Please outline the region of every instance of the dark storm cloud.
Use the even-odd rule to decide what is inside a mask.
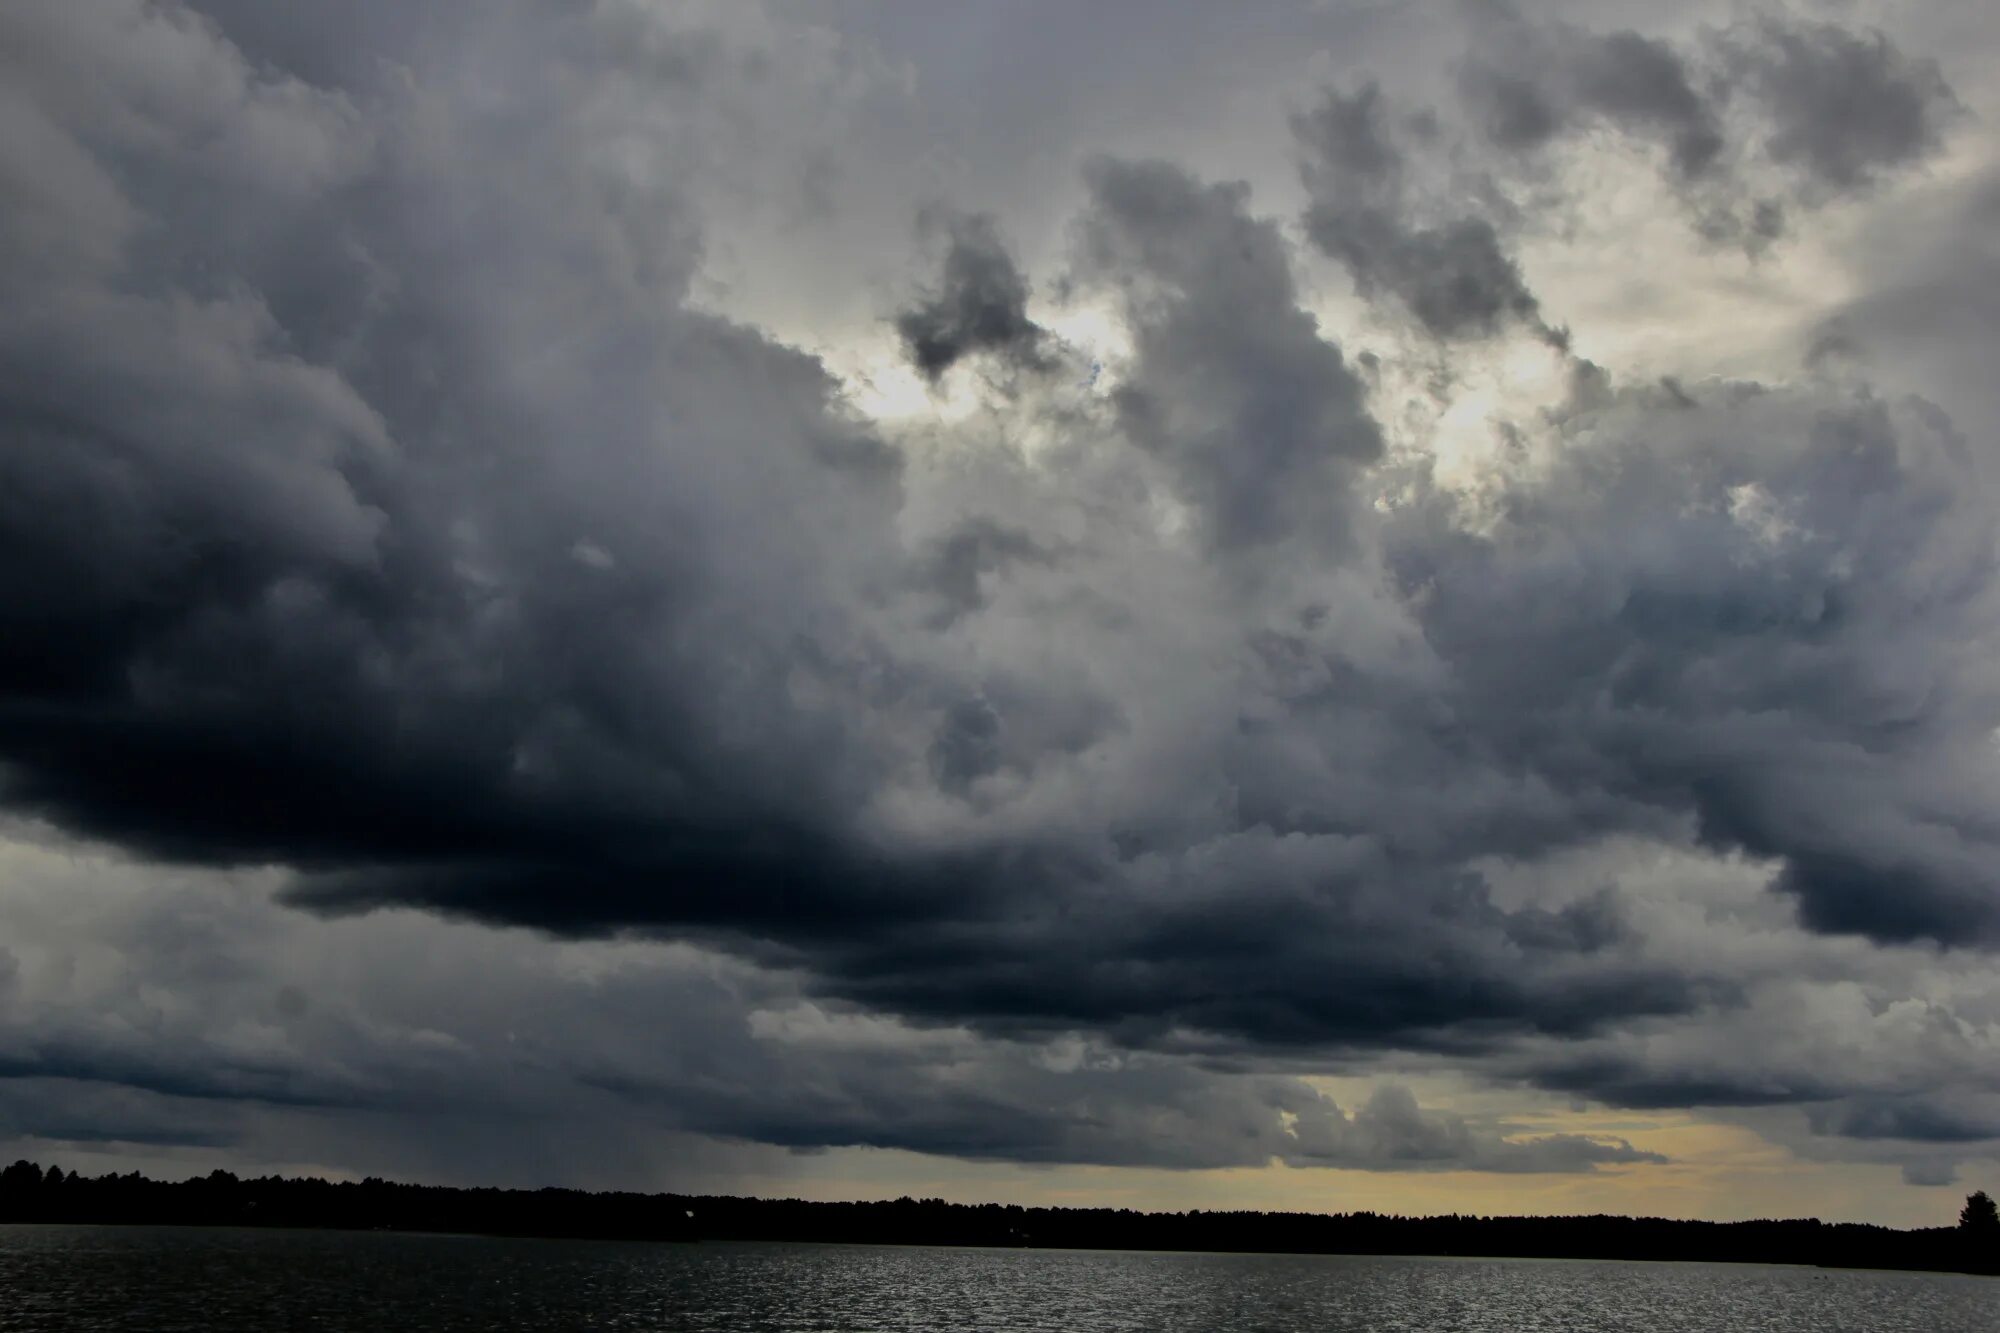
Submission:
[[[183,1146],[210,1149],[224,1148],[235,1142],[240,1134],[230,1107],[207,1102],[190,1103],[151,1095],[133,1087],[12,1076],[0,1081],[0,1138],[33,1139],[70,1144],[105,1144]]]
[[[0,1052],[0,1084],[52,1080],[127,1089],[169,1098],[202,1101],[250,1101],[304,1107],[351,1107],[368,1103],[365,1090],[329,1081],[322,1072],[284,1062],[219,1061],[203,1068],[188,1061],[185,1049],[146,1049],[81,1041],[36,1041],[20,1051]]]
[[[1905,1051],[1879,1049],[1864,1032],[1822,1048],[1815,1033],[1805,1038],[1803,1052],[1786,1047],[1801,1038],[1780,1019],[1752,1019],[1750,1030],[1718,1032],[1703,1040],[1674,1043],[1674,1049],[1649,1049],[1643,1041],[1594,1043],[1589,1050],[1553,1053],[1529,1064],[1532,1083],[1550,1091],[1585,1095],[1609,1106],[1646,1110],[1692,1107],[1724,1108],[1751,1115],[1764,1108],[1798,1108],[1812,1134],[1844,1139],[1955,1143],[1994,1138],[1992,1117],[1979,1103],[1982,1077],[1967,1068],[1967,1061],[1978,1061],[1977,1043],[1940,1049],[1912,1062]],[[1907,1091],[1912,1087],[1975,1089],[1966,1095]],[[1737,1048],[1731,1042],[1762,1042],[1761,1048]]]
[[[1348,1111],[1293,1076],[1237,1073],[1076,1037],[1021,1044],[803,998],[794,978],[691,951],[601,941],[521,950],[518,939],[435,921],[380,917],[319,924],[260,900],[241,911],[240,886],[180,871],[179,897],[132,890],[144,871],[51,855],[26,868],[88,906],[90,931],[81,973],[30,969],[0,1020],[0,1133],[62,1141],[261,1146],[275,1133],[284,1153],[326,1121],[433,1122],[436,1137],[510,1126],[517,1145],[554,1120],[572,1140],[583,1126],[616,1126],[617,1137],[665,1131],[804,1151],[869,1145],[994,1160],[1195,1168],[1262,1165],[1273,1159],[1374,1170],[1579,1171],[1656,1159],[1615,1138],[1529,1134],[1516,1125],[1428,1108],[1391,1083]],[[36,905],[0,901],[0,923],[17,931],[33,923]],[[121,979],[174,1001],[161,1010]],[[144,1040],[123,1036],[144,1018]]]
[[[1739,1008],[1746,988],[1721,965],[1656,952],[1613,893],[1554,907],[1506,900],[1488,871],[1625,836],[1686,842],[1764,863],[1810,929],[1976,948],[2000,938],[1993,882],[1993,506],[1973,450],[1936,408],[1827,384],[1626,389],[1598,373],[1573,403],[1521,428],[1538,451],[1456,490],[1389,449],[1353,360],[1306,310],[1285,231],[1249,195],[1164,161],[1089,160],[1069,287],[1113,306],[1132,348],[1104,384],[1023,386],[1005,422],[897,444],[854,416],[820,361],[690,303],[703,248],[693,193],[713,163],[665,129],[734,85],[700,75],[702,35],[638,7],[397,11],[283,21],[236,6],[72,5],[34,0],[0,14],[0,55],[20,114],[0,156],[0,790],[9,806],[156,858],[284,868],[287,900],[333,915],[402,906],[574,936],[692,937],[785,971],[811,996],[1012,1045],[958,1081],[837,1053],[795,1087],[768,1053],[714,1081],[658,1078],[630,1051],[560,1068],[598,1091],[681,1107],[680,1129],[807,1146],[854,1143],[1034,1160],[1552,1170],[1649,1158],[1596,1140],[1505,1141],[1386,1093],[1348,1113],[1295,1082],[1197,1078],[1198,1064],[1411,1050],[1476,1060]],[[1442,341],[1545,326],[1496,220],[1425,185],[1372,87],[1302,116],[1312,240]],[[1684,183],[1717,171],[1720,116],[1677,53],[1648,38],[1503,24],[1468,81],[1498,140],[1526,148],[1599,121],[1659,142]],[[933,378],[969,355],[1024,369],[1052,355],[1025,310],[1030,283],[983,220],[951,221],[942,275],[896,328]],[[1772,155],[1835,186],[1914,159],[1922,134],[1831,147],[1783,128],[1814,106],[1816,70],[1859,59],[1872,97],[1915,76],[1876,46],[1741,36],[1743,82],[1773,117]],[[80,1036],[15,1047],[6,1071],[206,1097],[306,1102],[375,1083],[284,1082],[303,1062],[147,1061]],[[1757,1087],[1632,1055],[1521,1065],[1542,1083],[1630,1104],[1798,1100],[1801,1083]],[[1140,1064],[1056,1080],[1033,1052],[1074,1032]],[[714,1026],[753,1000],[714,1000]]]
[[[1567,1058],[1537,1072],[1534,1082],[1550,1090],[1583,1094],[1612,1106],[1640,1109],[1658,1109],[1694,1106],[1733,1108],[1770,1106],[1817,1101],[1838,1094],[1835,1080],[1799,1081],[1752,1071],[1740,1074],[1652,1068],[1641,1056]]]
[[[894,511],[896,459],[831,407],[831,383],[817,363],[722,321],[677,309],[693,253],[676,200],[593,175],[575,143],[576,103],[615,120],[620,86],[552,60],[514,90],[535,131],[449,107],[378,103],[365,116],[346,98],[250,71],[216,35],[173,8],[117,15],[32,5],[10,19],[53,81],[97,43],[121,64],[60,121],[37,120],[41,158],[9,162],[8,190],[69,237],[68,248],[10,247],[3,379],[8,406],[1,726],[11,801],[176,857],[307,862],[479,856],[535,864],[642,823],[650,841],[662,830],[710,872],[765,832],[784,804],[834,802],[839,749],[788,728],[771,673],[841,673],[851,646],[814,640],[821,588],[860,548],[823,548],[824,523]],[[738,521],[790,486],[814,500],[807,518],[752,560],[724,552]],[[130,150],[137,100],[151,99],[153,171],[114,181],[102,164]],[[216,279],[205,181],[231,192],[234,276]],[[701,753],[731,711],[765,737],[730,726],[735,762]],[[147,83],[172,59],[197,67],[190,83]],[[769,802],[738,784],[761,765],[768,783]],[[759,826],[725,833],[749,799]],[[753,624],[738,608],[796,612]],[[780,755],[825,755],[813,774]]]
[[[818,966],[839,992],[870,1006],[948,1021],[968,1014],[999,1032],[1101,1030],[1139,1047],[1294,1050],[1328,1047],[1473,1051],[1523,1032],[1587,1033],[1635,1015],[1685,1013],[1714,997],[1707,982],[1636,962],[1628,952],[1563,933],[1537,938],[1544,918],[1503,913],[1474,878],[1440,882],[1419,866],[1384,863],[1356,841],[1252,830],[1182,849],[1147,851],[1125,865],[1102,864],[1090,878],[1018,875],[1006,919],[975,933],[964,924],[918,923],[914,929],[887,928],[821,952]],[[1036,888],[1061,897],[1037,902]]]
[[[2000,1139],[2000,1107],[1941,1104],[1936,1098],[1868,1099],[1841,1107],[1832,1115],[1817,1118],[1815,1128],[1823,1132],[1859,1139],[1892,1139],[1945,1144],[1968,1143]]]
[[[779,963],[808,963],[822,991],[886,1011],[1024,1037],[1096,1029],[1137,1047],[1230,1044],[1276,1052],[1324,1047],[1475,1052],[1527,1032],[1585,1035],[1634,1016],[1682,1014],[1729,995],[1726,983],[1637,960],[1630,937],[1598,910],[1502,912],[1476,877],[1441,877],[1415,860],[1399,866],[1353,839],[1315,839],[1254,829],[1204,845],[996,854],[923,863],[842,861],[837,849],[770,844],[759,859],[740,854],[705,865],[693,852],[622,867],[580,855],[560,863],[420,866],[307,875],[289,896],[300,904],[340,913],[415,902],[458,915],[583,934],[634,925],[696,933]],[[959,796],[1006,763],[1006,721],[983,699],[952,706],[926,757],[940,791]],[[662,878],[661,864],[675,866],[686,879]]]
[[[1028,284],[997,235],[991,217],[954,215],[930,222],[930,229],[942,229],[949,239],[938,288],[915,306],[897,316],[894,322],[910,361],[933,383],[967,356],[983,352],[1018,370],[1046,369],[1053,364],[1044,347],[1046,334],[1027,316]]]

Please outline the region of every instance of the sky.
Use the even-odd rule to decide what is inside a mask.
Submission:
[[[433,1182],[1187,1208],[1781,1216],[1947,1225],[1964,1193],[2000,1177],[2000,250],[2000,13],[1972,2],[1760,4],[1056,0],[351,0],[10,0],[0,29],[0,1152],[86,1172],[378,1175]]]

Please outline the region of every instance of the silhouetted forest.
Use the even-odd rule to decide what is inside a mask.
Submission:
[[[225,1170],[179,1182],[154,1181],[135,1173],[89,1178],[23,1161],[0,1172],[0,1221],[299,1227],[481,1233],[494,1235],[649,1240],[772,1240],[973,1246],[1722,1261],[2000,1273],[2000,1218],[1984,1192],[1970,1196],[1956,1226],[1909,1230],[1804,1219],[1719,1223],[1616,1216],[1501,1217],[1188,1211],[1174,1212],[952,1204],[936,1199],[848,1203],[713,1196],[423,1186],[368,1179],[358,1183],[275,1177],[241,1179]]]

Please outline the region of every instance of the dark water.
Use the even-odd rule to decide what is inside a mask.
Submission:
[[[1450,1259],[1395,1259],[772,1245],[658,1245],[354,1233],[0,1225],[0,1330],[401,1330],[1081,1330],[1451,1331],[1724,1330],[1949,1333],[2000,1330],[2000,1279],[1740,1266]]]

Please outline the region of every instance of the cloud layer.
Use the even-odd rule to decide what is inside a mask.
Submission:
[[[854,1144],[1015,1161],[1569,1172],[1659,1160],[1615,1136],[1533,1135],[1426,1106],[1394,1080],[1347,1109],[1300,1076],[1403,1059],[1624,1106],[1810,1104],[1825,1136],[1964,1145],[1994,1138],[1993,1094],[1961,1069],[1997,1021],[1960,982],[2000,937],[1993,420],[1968,420],[1834,362],[1698,382],[1627,375],[1591,362],[1526,258],[1590,204],[1594,154],[1615,154],[1675,202],[1719,265],[1882,197],[1942,154],[1963,111],[1937,66],[1877,33],[1772,15],[1668,37],[1479,9],[1434,103],[1415,82],[1336,80],[1269,126],[1301,206],[1272,211],[1246,183],[1082,144],[1058,261],[1033,273],[990,213],[908,199],[911,242],[876,331],[927,391],[978,407],[913,425],[865,418],[826,358],[731,316],[704,277],[732,210],[773,203],[800,237],[842,187],[827,124],[866,122],[898,76],[854,41],[761,6],[372,6],[285,21],[259,6],[27,1],[0,16],[8,105],[0,171],[0,797],[11,812],[190,875],[262,866],[259,892],[328,917],[394,908],[535,930],[521,951],[697,945],[707,977],[611,978],[572,1018],[591,1037],[517,1086],[487,1054],[497,1017],[397,1050],[361,1020],[282,1015],[226,1051],[190,1021],[161,1046],[121,1041],[96,996],[22,1001],[0,1059],[32,1134],[146,1136],[125,1096],[168,1099],[192,1142],[230,1132],[204,1105],[405,1109],[467,1073],[533,1101],[538,1080],[639,1107],[672,1131],[807,1148]],[[1913,1069],[1737,1064],[1725,1048],[1836,982],[1931,1005],[1937,1045]],[[1536,365],[1558,389],[1490,414],[1497,446],[1454,468],[1396,400],[1435,401],[1496,362]],[[1659,906],[1702,900],[1691,882],[1631,886],[1654,853],[1725,868],[1750,886],[1677,935]],[[1850,303],[1842,347],[1909,307],[1911,287]],[[1790,951],[1785,967],[1718,949],[1735,913]],[[1609,850],[1597,883],[1565,887],[1547,869]],[[679,1016],[667,1048],[620,1044],[662,1010]],[[1326,291],[1362,314],[1336,329]]]

